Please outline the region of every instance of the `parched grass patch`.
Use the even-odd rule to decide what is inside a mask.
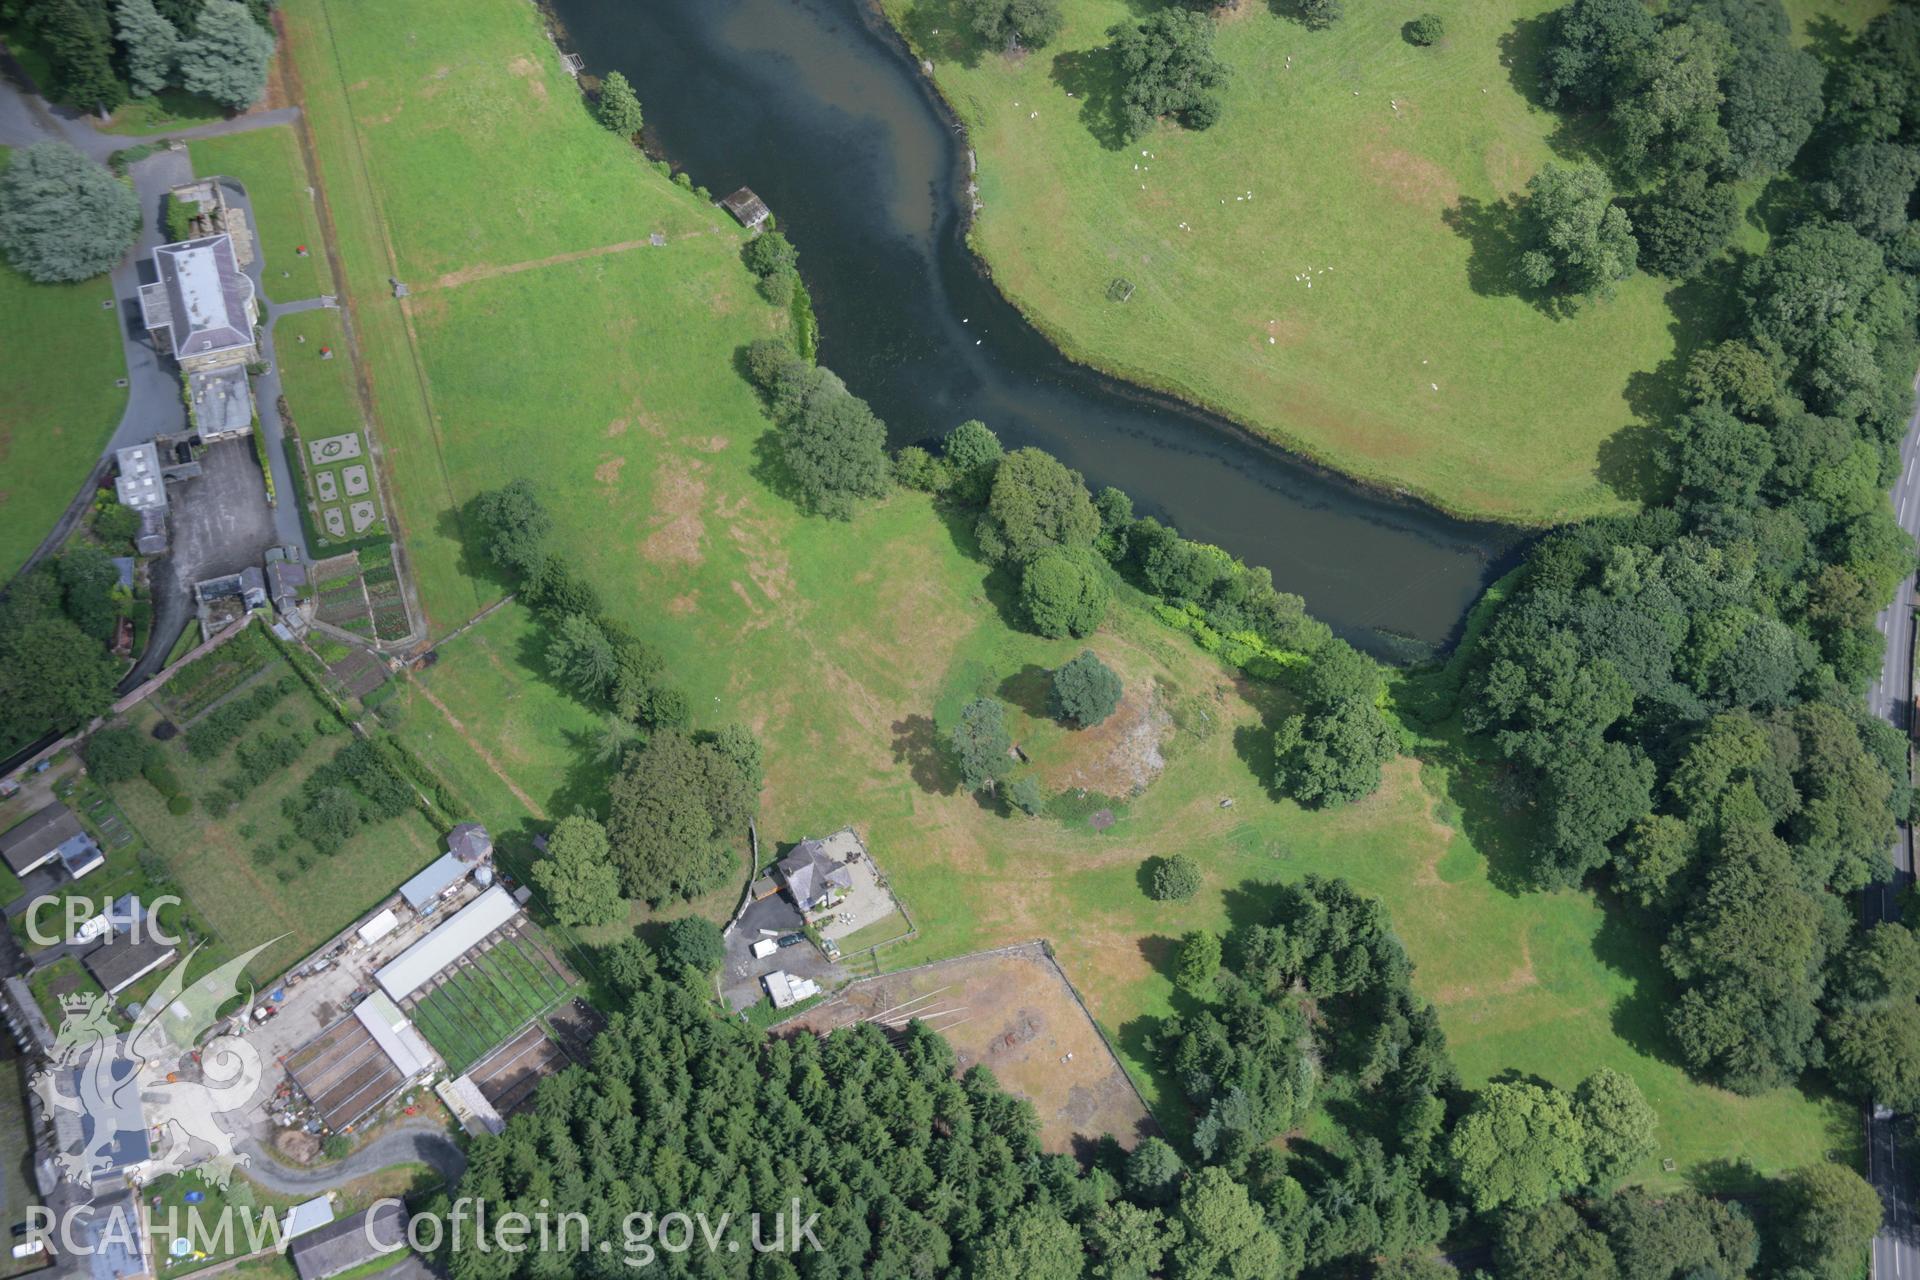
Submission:
[[[285,125],[193,141],[188,148],[195,173],[201,176],[227,176],[242,182],[251,201],[257,252],[262,256],[265,291],[276,303],[286,303],[313,297],[332,290],[314,199],[308,193],[312,184],[293,127]],[[309,251],[303,258],[298,251],[303,246]]]
[[[37,284],[18,274],[0,258],[0,350],[21,358],[0,359],[0,580],[11,577],[77,494],[122,415],[128,392],[115,384],[126,372],[111,284],[106,277],[71,285]],[[4,167],[8,149],[0,147],[0,168]]]

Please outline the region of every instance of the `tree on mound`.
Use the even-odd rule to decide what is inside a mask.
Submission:
[[[626,901],[620,891],[619,876],[612,859],[607,833],[600,823],[582,814],[561,819],[549,837],[546,854],[532,865],[531,875],[558,920],[567,925],[596,925],[609,923],[626,915]]]
[[[1187,9],[1173,8],[1158,11],[1136,26],[1120,25],[1112,28],[1110,50],[1118,62],[1124,81],[1121,97],[1128,136],[1136,139],[1146,134],[1160,117],[1173,117],[1186,127],[1202,131],[1218,121],[1223,106],[1218,91],[1228,79],[1229,69],[1213,53],[1214,23],[1210,17]]]
[[[602,82],[596,107],[596,115],[603,126],[620,137],[630,139],[644,127],[642,107],[630,83],[623,73],[616,70],[608,73]]]
[[[1533,289],[1547,290],[1572,299],[1613,297],[1615,283],[1633,273],[1639,252],[1629,218],[1613,201],[1613,193],[1598,165],[1585,162],[1570,167],[1549,163],[1528,182],[1528,197],[1521,205],[1520,241],[1524,249],[1518,268],[1520,282]]]
[[[1047,637],[1085,636],[1098,628],[1106,613],[1111,598],[1106,567],[1089,547],[1051,547],[1039,553],[1023,569],[1020,592],[1021,603],[1036,631]]]
[[[205,0],[196,17],[193,36],[180,44],[177,54],[180,86],[238,111],[256,102],[264,91],[275,42],[271,34],[261,28],[240,0]]]
[[[964,6],[975,32],[990,46],[1006,48],[1021,46],[1032,48],[1043,47],[1059,34],[1065,23],[1058,0],[965,0]]]
[[[1082,728],[1088,728],[1103,722],[1118,707],[1123,691],[1121,679],[1089,650],[1083,650],[1081,654],[1065,663],[1053,673],[1048,708],[1059,718]]]
[[[117,264],[133,244],[141,220],[138,199],[130,186],[65,143],[45,142],[17,151],[0,175],[0,243],[13,266],[30,279],[45,283],[82,281],[104,273]]]

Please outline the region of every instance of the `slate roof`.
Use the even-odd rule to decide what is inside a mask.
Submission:
[[[140,511],[165,507],[167,502],[157,448],[150,442],[120,449],[116,453],[118,472],[115,482],[117,498],[121,505]]]
[[[58,856],[64,843],[85,834],[77,819],[63,804],[54,801],[0,835],[0,858],[15,875],[22,875],[33,868]]]
[[[109,995],[116,995],[146,974],[172,961],[175,956],[175,947],[149,938],[142,939],[116,933],[82,956],[82,963]]]
[[[390,1246],[404,1246],[406,1218],[403,1207],[395,1201],[386,1201],[366,1210],[302,1235],[290,1243],[289,1249],[300,1280],[324,1280],[384,1255],[374,1242]]]
[[[216,369],[195,371],[187,375],[187,387],[196,426],[202,436],[221,435],[251,430],[253,415],[253,400],[245,366],[230,365]]]
[[[253,296],[253,284],[238,265],[231,237],[221,234],[160,246],[153,255],[158,281],[140,289],[141,305],[149,330],[167,329],[175,359],[200,357],[251,345],[254,337],[246,306]]]
[[[824,895],[828,888],[850,889],[852,884],[851,874],[843,863],[833,860],[819,839],[808,839],[803,841],[785,858],[776,865],[776,870],[797,904],[805,908]]]

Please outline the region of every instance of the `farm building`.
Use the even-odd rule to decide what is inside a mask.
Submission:
[[[446,838],[447,852],[464,864],[472,866],[490,861],[493,851],[493,843],[486,827],[479,824],[468,823],[455,826]]]
[[[406,1217],[405,1207],[397,1200],[382,1200],[370,1209],[336,1221],[292,1240],[288,1248],[300,1280],[325,1280],[405,1249]]]
[[[394,932],[398,927],[398,918],[390,907],[379,912],[356,930],[356,946],[369,945]]]
[[[503,888],[494,885],[427,936],[375,973],[375,981],[396,1001],[405,999],[520,912],[520,908]]]
[[[287,1074],[319,1111],[324,1122],[334,1130],[349,1127],[415,1079],[435,1068],[438,1060],[398,1008],[385,996],[376,991],[355,1007],[351,1015],[335,1023],[286,1058]]]
[[[105,1105],[76,1112],[60,1107],[50,1108],[58,1150],[71,1155],[93,1150],[106,1165],[95,1164],[95,1186],[145,1163],[151,1154],[151,1140],[139,1089],[134,1082],[138,1064],[118,1057],[104,1066],[116,1081],[115,1088],[99,1091]],[[74,1098],[84,1098],[83,1079],[87,1066],[73,1069],[59,1087]]]
[[[719,204],[737,219],[741,225],[750,229],[758,228],[772,215],[765,202],[747,187],[742,187],[720,200]]]
[[[416,912],[423,912],[466,878],[471,869],[450,853],[441,856],[403,884],[399,892],[406,904]]]

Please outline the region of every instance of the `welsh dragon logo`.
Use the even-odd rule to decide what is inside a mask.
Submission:
[[[218,1034],[200,1048],[200,1080],[170,1079],[202,1035],[220,1023],[219,1008],[241,993],[244,967],[275,938],[224,964],[189,985],[185,979],[198,948],[176,963],[144,1006],[140,1019],[123,1033],[109,1017],[109,998],[96,994],[62,997],[63,1019],[49,1063],[30,1082],[46,1106],[82,1116],[85,1140],[81,1150],[57,1155],[62,1174],[85,1187],[115,1168],[114,1149],[128,1124],[163,1137],[145,1167],[147,1177],[199,1167],[207,1181],[224,1189],[236,1167],[249,1163],[217,1116],[243,1109],[257,1094],[263,1075],[259,1053],[242,1035]],[[70,1081],[76,1093],[62,1092],[62,1081]]]

